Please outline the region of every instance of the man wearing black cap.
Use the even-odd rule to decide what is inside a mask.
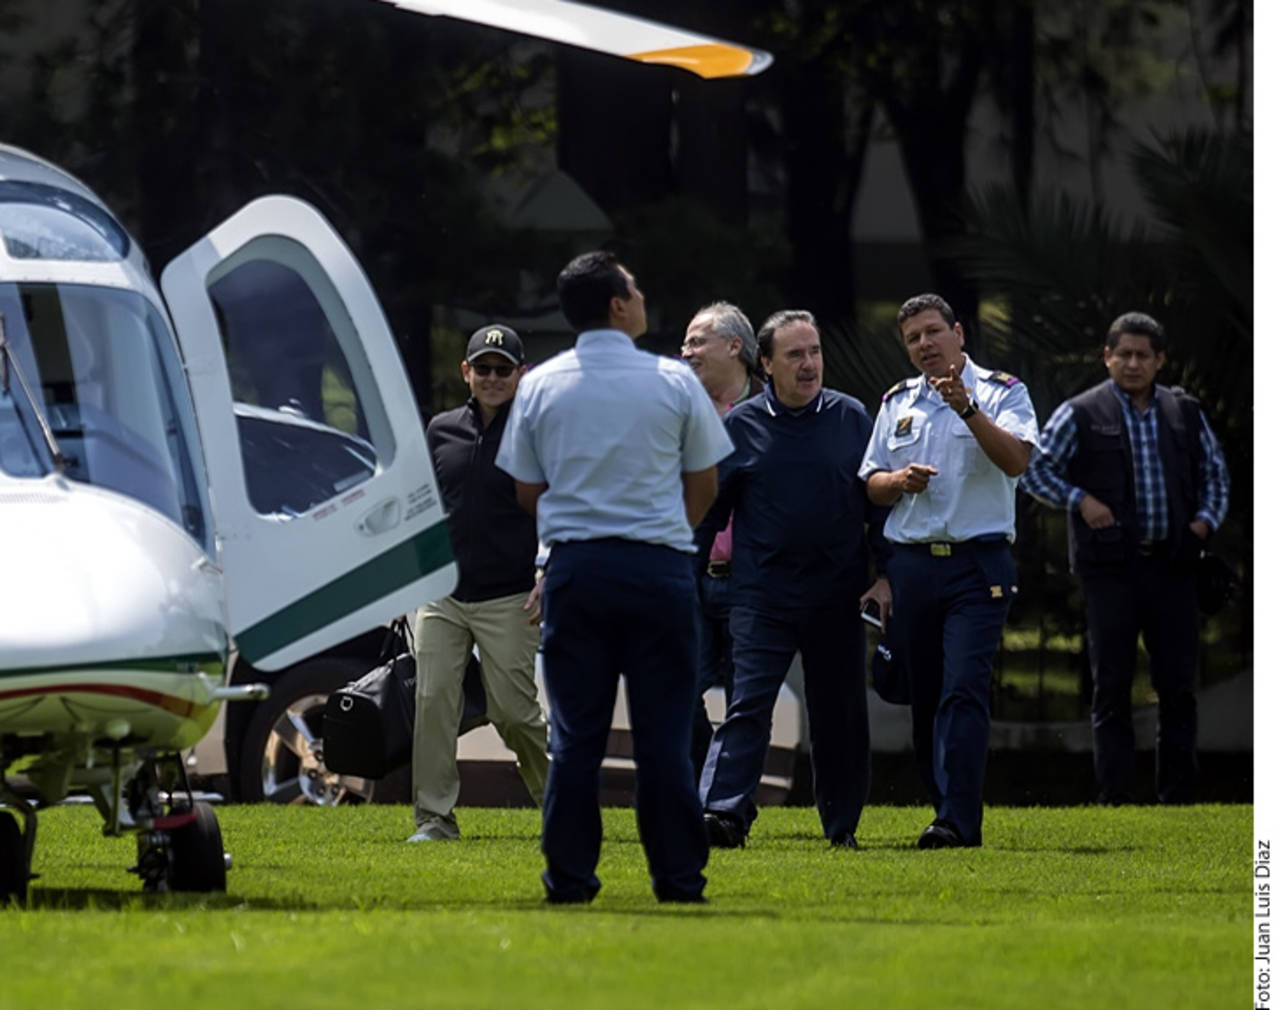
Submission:
[[[419,609],[416,622],[417,704],[412,768],[416,830],[409,842],[457,839],[460,835],[454,811],[459,789],[456,754],[458,728],[463,706],[462,680],[474,644],[479,650],[488,717],[518,759],[519,771],[534,801],[541,804],[547,773],[546,728],[534,686],[534,659],[539,640],[540,588],[535,582],[536,529],[533,517],[517,504],[513,479],[494,465],[516,387],[525,369],[523,345],[517,333],[503,325],[488,325],[476,331],[469,340],[461,370],[472,395],[462,407],[433,416],[427,427],[428,443],[446,511],[459,580],[453,595]]]

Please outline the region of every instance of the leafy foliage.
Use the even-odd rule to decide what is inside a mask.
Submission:
[[[20,49],[11,72],[23,94],[0,110],[0,135],[69,168],[98,190],[160,266],[255,195],[284,191],[311,201],[332,221],[367,269],[412,367],[430,359],[424,352],[434,306],[468,304],[509,311],[520,288],[520,270],[539,254],[536,237],[506,228],[488,191],[495,172],[532,181],[556,126],[550,105],[536,96],[546,90],[550,59],[545,49],[502,33],[404,13],[384,4],[364,4],[356,18],[347,0],[274,0],[269,5],[243,0],[113,0],[92,6],[89,20]],[[419,375],[424,400],[429,400],[429,375]]]
[[[1250,421],[1249,401],[1241,392],[1250,386],[1252,337],[1252,255],[1251,146],[1247,138],[1191,131],[1136,147],[1130,160],[1163,232],[1121,222],[1103,206],[1062,195],[1037,195],[1025,210],[1009,187],[992,186],[973,195],[968,213],[974,237],[958,244],[968,269],[984,290],[1007,301],[1006,315],[988,322],[1027,376],[1035,401],[1044,410],[1099,378],[1098,358],[1107,326],[1121,311],[1145,310],[1164,323],[1170,342],[1165,380],[1181,383],[1200,396],[1215,423],[1244,434]]]

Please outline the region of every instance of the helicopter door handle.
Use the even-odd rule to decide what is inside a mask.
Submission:
[[[361,517],[356,526],[358,531],[368,536],[380,535],[394,528],[399,524],[401,517],[400,501],[396,498],[390,498],[375,506]]]

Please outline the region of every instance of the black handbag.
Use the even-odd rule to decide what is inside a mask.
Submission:
[[[415,710],[416,664],[406,622],[403,618],[393,623],[383,647],[380,664],[355,681],[333,692],[327,700],[323,722],[324,762],[329,771],[378,780],[411,759]]]

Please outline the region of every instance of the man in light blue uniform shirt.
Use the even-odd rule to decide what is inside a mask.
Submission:
[[[689,758],[696,666],[696,594],[690,557],[694,550],[692,530],[717,496],[716,464],[734,448],[710,399],[686,363],[637,350],[633,340],[647,329],[644,300],[630,273],[610,253],[594,252],[575,258],[560,274],[557,287],[565,316],[579,333],[575,346],[529,373],[518,388],[496,463],[516,480],[517,499],[537,516],[539,537],[550,549],[543,586],[543,670],[551,716],[551,765],[543,805],[544,883],[549,903],[590,902],[601,887],[595,872],[600,850],[599,773],[611,724],[619,671],[625,676],[637,772],[637,817],[655,894],[660,901],[702,902],[708,846]]]
[[[990,731],[989,690],[992,666],[1017,578],[1011,551],[1017,478],[1026,468],[1038,440],[1034,409],[1024,385],[1011,375],[977,366],[963,351],[964,333],[948,303],[935,294],[923,294],[906,301],[897,315],[907,354],[921,374],[898,383],[885,394],[860,470],[871,502],[892,507],[883,532],[893,548],[887,568],[893,599],[885,617],[900,624],[896,636],[909,676],[916,761],[938,816],[917,841],[921,849],[981,845],[982,788]]]

